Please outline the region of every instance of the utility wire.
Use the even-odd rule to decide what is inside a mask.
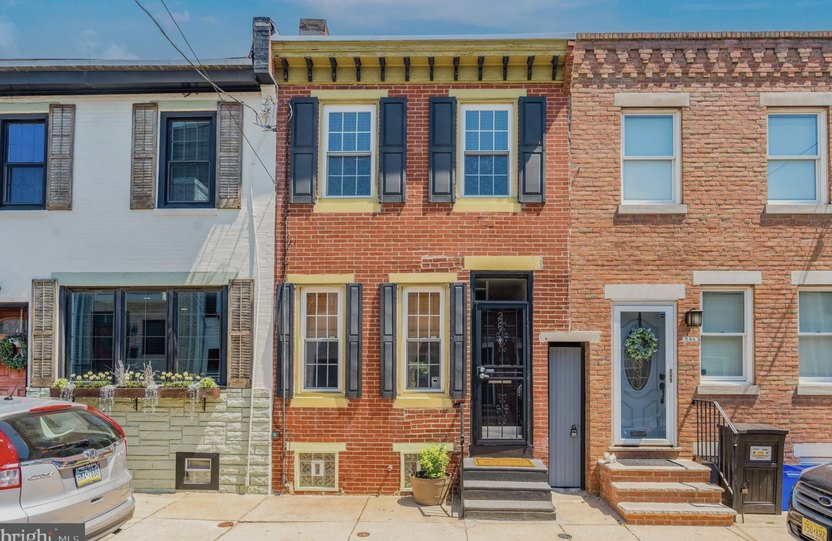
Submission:
[[[133,0],[137,5],[152,21],[164,37],[173,47],[203,79],[211,85],[221,101],[226,101],[223,96],[227,96],[232,100],[249,109],[254,112],[256,118],[259,116],[259,112],[249,105],[229,94],[212,81],[208,75],[201,68],[201,61],[198,67],[180,48],[172,39],[155,17],[139,0]],[[232,116],[232,119],[236,125],[241,135],[266,173],[273,184],[277,184],[273,174],[266,165],[245,133],[237,119]],[[200,61],[197,56],[174,17],[163,0],[162,3],[175,26],[198,62]],[[271,131],[276,131],[276,129],[268,126],[260,126]]]

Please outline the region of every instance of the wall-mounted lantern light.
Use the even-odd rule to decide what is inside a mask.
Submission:
[[[703,311],[691,309],[685,313],[685,322],[687,326],[692,327],[701,327],[703,319]]]

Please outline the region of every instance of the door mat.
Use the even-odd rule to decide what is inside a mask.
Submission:
[[[479,457],[474,459],[474,463],[478,466],[495,467],[534,467],[534,464],[531,460],[523,458],[497,458]]]

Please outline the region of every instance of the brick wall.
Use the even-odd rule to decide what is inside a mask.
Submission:
[[[761,393],[753,398],[717,397],[734,421],[767,423],[790,429],[786,453],[790,461],[793,442],[832,442],[832,429],[828,421],[832,398],[798,396],[797,287],[790,284],[791,270],[832,270],[828,236],[832,219],[829,215],[766,215],[766,116],[759,97],[762,91],[832,91],[832,43],[829,34],[805,37],[769,34],[759,40],[740,34],[725,37],[703,34],[686,38],[682,35],[623,35],[579,36],[575,51],[572,88],[572,121],[571,328],[600,331],[603,339],[589,348],[587,410],[589,433],[587,460],[589,482],[596,488],[595,461],[612,445],[611,394],[611,302],[604,299],[604,285],[618,283],[686,284],[686,297],[678,302],[678,402],[679,442],[690,455],[696,422],[691,402],[699,381],[699,343],[681,342],[682,336],[698,336],[699,330],[685,327],[681,314],[700,305],[700,288],[692,283],[693,270],[762,270],[763,283],[754,287],[754,376]],[[613,106],[615,92],[689,92],[691,106],[682,108],[682,191],[688,214],[667,216],[620,215],[615,212],[620,200],[620,108]]]
[[[525,85],[458,84],[463,88],[501,88],[523,86],[529,96],[545,95],[548,100],[546,176],[546,203],[525,205],[517,214],[454,213],[451,204],[428,203],[428,97],[447,95],[448,87],[436,84],[359,85],[341,88],[386,88],[390,97],[408,97],[407,195],[405,204],[383,204],[379,214],[312,214],[312,205],[289,205],[287,217],[288,252],[283,263],[281,208],[287,194],[287,129],[277,135],[278,236],[276,271],[279,282],[286,273],[315,274],[355,273],[355,281],[363,284],[363,398],[350,401],[346,409],[288,408],[285,437],[291,442],[345,442],[347,451],[340,454],[340,490],[349,493],[394,493],[400,488],[399,454],[393,451],[393,443],[459,442],[459,409],[393,409],[391,400],[379,399],[379,284],[388,280],[388,273],[415,272],[459,272],[459,280],[468,282],[469,276],[462,268],[464,255],[543,255],[543,270],[534,274],[533,330],[563,330],[567,325],[567,228],[568,224],[567,85],[538,83]],[[534,453],[546,459],[547,439],[547,349],[532,336],[534,392]],[[286,119],[289,98],[308,95],[314,86],[280,86],[278,119]],[[281,491],[283,459],[279,439],[273,450],[274,488]],[[275,402],[274,429],[283,430],[280,398]],[[293,482],[292,452],[285,457],[288,481]],[[471,413],[466,404],[466,421]]]

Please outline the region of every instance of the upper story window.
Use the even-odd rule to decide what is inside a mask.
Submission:
[[[461,109],[463,140],[462,176],[463,180],[462,197],[507,197],[511,195],[509,164],[513,162],[511,155],[511,131],[512,105],[463,105]]]
[[[442,391],[444,384],[444,374],[446,370],[445,353],[445,322],[444,297],[442,288],[405,288],[403,310],[404,314],[405,382],[405,391]]]
[[[376,109],[374,105],[355,105],[351,106],[324,106],[324,132],[326,136],[326,153],[324,161],[325,179],[324,197],[341,198],[364,198],[373,196],[374,176],[376,126],[375,113]]]
[[[36,209],[45,207],[46,163],[46,121],[43,117],[36,119],[0,119],[0,137],[2,141],[2,182],[0,182],[0,207],[10,209]]]
[[[680,157],[680,121],[678,112],[624,113],[622,120],[622,204],[676,204],[680,202],[680,180],[681,176]]]
[[[302,359],[301,375],[303,391],[341,391],[341,351],[342,347],[341,290],[337,288],[312,288],[302,290],[301,338],[303,343],[301,351]]]
[[[162,113],[161,118],[162,132],[159,207],[215,207],[215,177],[216,143],[215,113],[199,113]]]
[[[799,292],[798,306],[799,344],[799,376],[801,381],[818,382],[832,382],[832,291],[814,291],[806,290]]]
[[[769,112],[767,121],[768,129],[768,158],[767,162],[768,200],[774,203],[791,203],[820,204],[827,202],[826,185],[826,124],[825,113],[820,111]]]
[[[703,324],[701,332],[701,375],[703,381],[722,381],[749,382],[753,379],[752,301],[752,294],[750,288],[740,290],[721,290],[703,291],[702,296]]]

